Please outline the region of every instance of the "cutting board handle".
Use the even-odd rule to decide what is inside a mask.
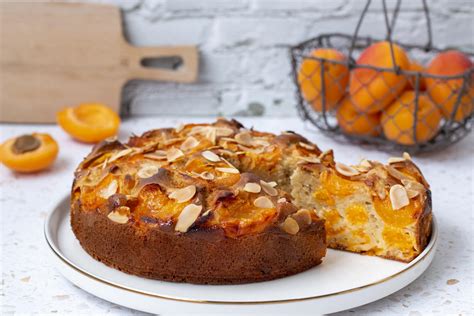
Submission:
[[[197,46],[181,46],[159,47],[139,47],[128,45],[126,50],[130,69],[130,79],[136,79],[155,80],[179,82],[192,82],[196,81],[198,74],[198,66],[199,60]],[[164,69],[143,66],[141,61],[147,58],[159,58],[161,57],[178,57],[182,59],[182,63],[179,68],[175,70],[171,69]]]

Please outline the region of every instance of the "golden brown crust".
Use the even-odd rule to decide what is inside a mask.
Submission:
[[[169,281],[205,284],[233,284],[264,281],[291,275],[308,269],[320,263],[326,252],[324,226],[321,220],[313,222],[303,233],[292,235],[284,233],[277,229],[254,235],[248,235],[237,239],[225,237],[223,231],[218,229],[202,230],[192,230],[185,234],[178,234],[173,231],[165,231],[152,223],[144,233],[138,234],[134,222],[123,225],[111,222],[107,217],[97,212],[82,212],[78,206],[72,208],[71,217],[72,228],[83,248],[92,256],[102,262],[124,272],[144,277]]]

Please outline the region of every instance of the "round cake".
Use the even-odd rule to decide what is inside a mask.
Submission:
[[[97,145],[76,169],[71,198],[71,223],[73,231],[84,249],[96,259],[123,272],[160,280],[206,284],[233,284],[269,280],[294,274],[319,265],[326,252],[326,236],[324,222],[312,208],[298,208],[292,201],[290,176],[299,165],[318,161],[322,151],[302,137],[292,132],[287,132],[277,135],[247,129],[235,120],[220,119],[212,124],[190,124],[176,128],[152,130],[140,136],[132,136],[125,145],[116,140],[107,140]]]

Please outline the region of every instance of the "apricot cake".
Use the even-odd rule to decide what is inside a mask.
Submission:
[[[150,278],[181,282],[213,284],[230,284],[268,280],[294,274],[318,265],[326,254],[326,237],[329,247],[379,256],[408,262],[418,255],[428,242],[431,228],[431,202],[429,188],[421,173],[408,156],[392,159],[387,166],[370,160],[355,166],[346,166],[335,162],[332,151],[324,152],[297,133],[287,132],[277,135],[247,129],[235,120],[218,119],[214,124],[189,124],[175,128],[153,130],[130,138],[126,144],[110,139],[97,145],[76,169],[71,198],[71,226],[83,248],[97,260],[125,272]]]

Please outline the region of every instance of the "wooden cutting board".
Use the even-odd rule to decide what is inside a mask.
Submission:
[[[108,5],[68,3],[11,3],[0,3],[0,122],[55,122],[55,112],[62,107],[74,105],[85,102],[101,102],[120,112],[120,98],[122,88],[126,82],[132,79],[139,79],[184,82],[196,81],[198,70],[198,52],[195,46],[157,47],[135,47],[128,44],[123,35],[120,10],[116,7]],[[145,67],[141,63],[145,58],[174,57],[181,58],[182,64],[177,70]]]

